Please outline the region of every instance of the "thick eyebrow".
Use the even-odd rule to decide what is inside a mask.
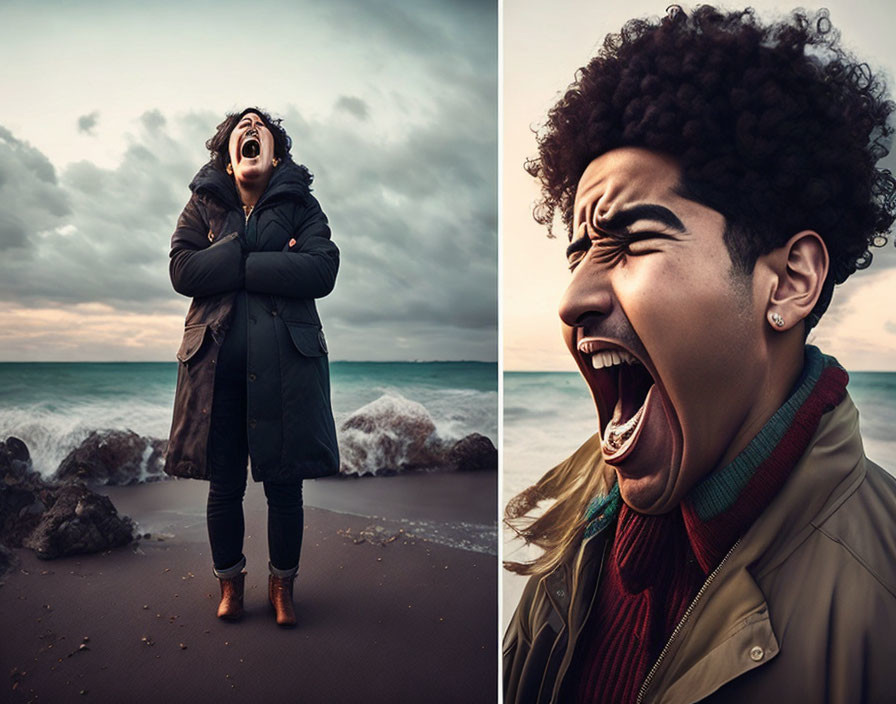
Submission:
[[[616,232],[624,230],[633,224],[641,220],[647,220],[659,222],[679,232],[685,232],[685,227],[681,221],[672,211],[665,207],[657,204],[641,204],[619,211],[609,218],[598,220],[597,225],[601,230]]]
[[[590,238],[586,235],[585,235],[570,243],[567,248],[566,254],[567,259],[572,254],[579,251],[586,251],[590,248],[591,244]]]

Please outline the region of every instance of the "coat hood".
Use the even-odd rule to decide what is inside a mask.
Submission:
[[[311,176],[307,169],[288,159],[274,169],[267,187],[258,204],[273,198],[291,198],[303,201],[310,193]],[[209,162],[200,168],[190,184],[190,190],[195,193],[207,193],[229,207],[240,208],[240,200],[232,177]]]

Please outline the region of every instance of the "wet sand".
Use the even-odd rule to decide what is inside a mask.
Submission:
[[[256,700],[318,702],[493,702],[497,700],[497,565],[494,553],[483,552],[480,537],[471,551],[417,537],[415,524],[424,532],[451,524],[495,526],[496,474],[424,475],[306,482],[305,537],[295,595],[298,627],[292,631],[276,627],[267,600],[267,557],[264,498],[260,486],[251,485],[246,499],[247,613],[236,625],[216,620],[217,584],[211,573],[204,521],[204,482],[178,481],[109,490],[120,512],[133,516],[152,537],[104,554],[40,561],[28,550],[16,550],[20,565],[0,580],[1,672],[7,673],[3,701],[198,702]]]

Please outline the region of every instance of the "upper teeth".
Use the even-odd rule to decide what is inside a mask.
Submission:
[[[593,354],[591,359],[593,368],[598,369],[623,363],[634,364],[641,363],[632,355],[624,350],[601,350]]]

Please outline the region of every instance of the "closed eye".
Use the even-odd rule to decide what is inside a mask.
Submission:
[[[585,254],[591,247],[591,240],[587,234],[579,237],[568,246],[566,253],[569,268],[572,272],[580,261],[584,258]]]
[[[620,254],[627,256],[640,256],[659,251],[657,247],[646,245],[641,246],[638,244],[658,239],[675,240],[675,236],[653,232],[639,232],[633,233],[623,232],[605,233],[596,241],[596,245],[607,253],[598,255],[602,261],[608,258],[614,258]],[[632,245],[639,245],[633,249]]]
[[[678,239],[672,235],[654,232],[643,232],[631,233],[623,231],[614,233],[602,232],[593,233],[599,236],[593,239],[587,235],[581,236],[570,244],[567,249],[567,258],[570,271],[574,270],[579,263],[583,260],[586,252],[594,245],[599,251],[594,254],[596,262],[614,265],[627,256],[642,256],[659,251],[658,247],[644,246],[636,246],[640,243],[658,239],[674,240]],[[631,248],[636,245],[635,249]]]

